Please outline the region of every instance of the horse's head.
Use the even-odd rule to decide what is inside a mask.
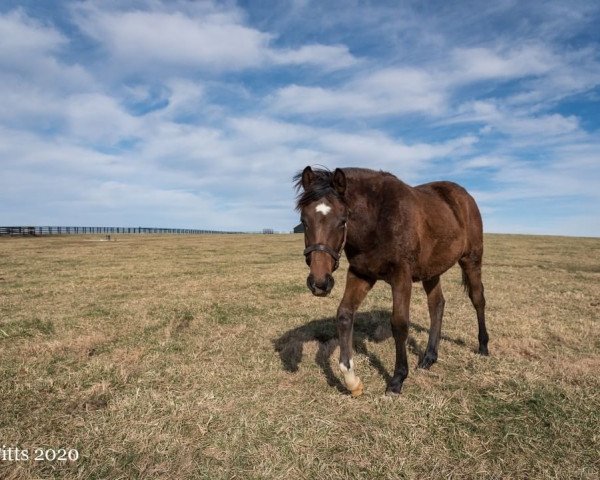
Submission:
[[[335,284],[332,274],[338,267],[340,258],[346,239],[348,210],[344,200],[344,195],[346,188],[346,177],[342,169],[337,169],[333,172],[326,170],[314,170],[308,165],[302,172],[295,177],[297,188],[303,190],[298,198],[297,207],[301,215],[301,219],[305,232],[305,247],[304,254],[310,270],[307,280],[308,287],[315,296],[325,296],[329,294]]]

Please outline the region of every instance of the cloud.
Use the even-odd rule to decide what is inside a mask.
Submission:
[[[272,99],[273,107],[277,112],[287,114],[321,114],[340,117],[346,115],[375,116],[403,115],[417,113],[434,116],[447,114],[453,90],[475,82],[493,79],[497,81],[541,74],[549,70],[554,59],[548,51],[539,47],[527,47],[501,55],[494,51],[486,48],[456,49],[451,52],[450,60],[441,65],[431,65],[423,68],[393,67],[368,72],[336,88],[310,87],[295,85],[287,86],[279,90]]]
[[[31,18],[25,14],[23,10],[18,9],[9,12],[0,16],[0,37],[2,40],[0,43],[0,62],[5,65],[9,63],[21,63],[28,60],[31,55],[37,56],[43,54],[59,50],[67,45],[68,39],[53,27],[45,25],[41,22]]]
[[[166,85],[169,92],[168,99],[168,104],[165,109],[165,113],[172,117],[191,114],[198,110],[204,100],[205,92],[204,86],[199,82],[181,78],[169,80]]]
[[[323,136],[318,140],[324,149],[329,151],[336,155],[336,163],[350,164],[350,166],[360,166],[374,162],[381,168],[391,170],[406,180],[413,181],[418,178],[418,174],[427,168],[431,160],[464,153],[477,141],[476,137],[469,136],[456,138],[449,141],[431,144],[425,143],[408,144],[391,138],[378,132],[368,132],[351,134],[332,132]]]
[[[39,176],[40,180],[60,177],[64,179],[70,178],[72,182],[80,183],[84,178],[104,179],[133,174],[139,165],[123,163],[120,157],[115,154],[103,153],[84,145],[79,145],[69,137],[53,136],[46,138],[38,134],[4,127],[0,127],[0,157],[6,181],[6,188],[14,189],[17,193],[23,186],[17,182],[11,182],[12,175],[16,172],[26,172],[31,175]]]
[[[226,10],[209,3],[200,11],[171,11],[166,4],[155,3],[150,10],[118,9],[105,8],[98,4],[88,3],[74,7],[76,23],[83,32],[101,44],[108,52],[110,61],[130,71],[147,70],[155,71],[166,68],[201,69],[212,71],[236,71],[273,65],[313,65],[332,70],[352,66],[357,62],[345,45],[305,44],[299,48],[277,48],[273,44],[276,39],[275,35],[244,25],[237,10]]]
[[[567,204],[575,202],[584,205],[587,213],[590,205],[600,202],[600,192],[597,187],[598,178],[600,178],[600,143],[590,137],[587,141],[568,143],[553,148],[544,155],[544,160],[523,160],[516,156],[488,157],[474,157],[460,164],[462,168],[479,169],[486,169],[486,175],[491,185],[487,189],[475,188],[472,193],[484,206],[498,206],[515,202],[543,200],[553,201],[557,212],[561,206],[561,200]]]
[[[506,98],[507,105],[518,106],[536,106],[551,107],[568,98],[594,89],[600,82],[600,65],[597,48],[585,47],[577,50],[570,50],[562,52],[560,60],[548,74],[530,79],[523,83],[522,89]]]
[[[52,25],[43,23],[29,16],[20,8],[0,15],[0,65],[3,77],[17,76],[18,80],[25,83],[30,83],[32,78],[39,77],[37,80],[47,84],[51,82],[66,88],[92,82],[92,78],[81,67],[64,63],[57,60],[56,56],[70,47],[70,39]]]
[[[456,165],[456,171],[461,172],[472,170],[487,169],[497,169],[506,165],[512,161],[510,158],[502,156],[488,155],[479,155],[477,156],[464,159]]]
[[[468,105],[477,106],[488,104],[496,98],[475,101],[461,102],[465,89],[470,86],[485,83],[492,85],[497,93],[499,86],[512,82],[520,82],[525,87],[518,92],[510,94],[505,102],[507,107],[529,105],[549,100],[556,101],[567,95],[587,90],[600,83],[600,64],[589,49],[556,52],[550,47],[536,43],[523,44],[503,42],[493,47],[449,48],[447,57],[444,61],[425,64],[419,67],[390,67],[364,71],[341,85],[326,87],[294,84],[280,88],[270,99],[273,110],[283,115],[319,115],[338,118],[350,115],[368,117],[402,116],[416,113],[432,117],[444,117],[453,115],[453,110],[458,109],[459,114],[464,112]],[[556,116],[550,116],[542,121],[554,128],[566,128],[574,123],[573,117],[563,122]],[[533,130],[533,125],[525,125],[527,132]]]
[[[64,98],[68,93],[93,88],[96,84],[95,80],[81,65],[64,63],[57,58],[71,46],[70,39],[52,25],[35,19],[29,16],[20,8],[0,15],[0,83],[0,124],[46,131],[50,131],[61,127],[64,115]]]
[[[521,142],[528,139],[533,142],[539,142],[542,137],[556,142],[557,137],[578,132],[579,128],[579,120],[575,115],[565,116],[557,113],[547,114],[536,114],[527,110],[522,111],[499,106],[499,101],[476,101],[461,105],[458,115],[445,121],[446,123],[459,122],[474,122],[485,123],[489,128],[487,132],[496,131],[513,136],[518,137]]]
[[[308,87],[296,85],[287,86],[277,91],[272,98],[272,105],[275,111],[285,114],[321,114],[340,117],[347,115],[374,116],[414,113],[437,114],[445,109],[446,98],[441,85],[437,84],[432,76],[423,70],[408,68],[390,68],[368,74],[361,78],[351,81],[339,88]]]
[[[305,45],[297,49],[274,49],[270,51],[268,55],[275,64],[286,65],[312,65],[319,66],[326,70],[335,70],[353,66],[357,64],[358,60],[351,54],[347,46],[343,45],[324,45],[314,44],[312,45]]]
[[[313,148],[321,153],[321,158],[329,163],[348,166],[358,166],[375,161],[379,167],[390,169],[404,176],[415,177],[418,170],[426,167],[429,161],[447,156],[464,154],[478,141],[476,136],[457,137],[445,142],[431,143],[420,142],[409,144],[374,130],[355,131],[351,133],[329,128],[308,126],[304,124],[279,121],[267,118],[246,118],[231,119],[231,125],[235,129],[237,138],[236,143],[240,144],[243,150],[248,150],[249,145],[258,145],[262,148],[284,144],[294,148]]]
[[[178,66],[187,67],[206,67],[236,70],[258,65],[263,61],[263,52],[270,40],[269,35],[236,23],[234,19],[210,16],[206,18],[192,18],[182,13],[171,13],[151,11],[109,11],[88,7],[78,18],[79,25],[85,33],[102,43],[116,62],[123,62],[131,68],[136,68],[152,66],[158,68]]]
[[[451,67],[454,83],[461,85],[472,81],[493,80],[502,80],[512,78],[519,78],[531,76],[539,76],[547,73],[560,64],[560,61],[547,47],[540,45],[533,44],[524,46],[512,45],[499,47],[499,51],[488,48],[456,48],[451,53]]]
[[[120,141],[140,134],[141,121],[128,113],[121,107],[113,97],[97,93],[72,95],[67,99],[65,108],[68,132],[74,140],[88,143],[99,144],[109,147]]]

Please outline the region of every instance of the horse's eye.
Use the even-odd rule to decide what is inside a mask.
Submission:
[[[340,228],[344,228],[345,227],[347,223],[347,219],[343,219],[340,224]]]

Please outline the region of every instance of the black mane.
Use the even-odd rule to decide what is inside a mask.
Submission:
[[[308,189],[302,191],[302,171],[298,172],[293,178],[295,188],[298,193],[296,206],[296,210],[300,211],[305,206],[324,197],[332,196],[340,199],[339,195],[333,186],[333,172],[325,168],[323,169],[313,169],[312,171],[315,177],[312,183]]]

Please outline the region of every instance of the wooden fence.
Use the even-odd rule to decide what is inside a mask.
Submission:
[[[189,235],[194,234],[229,234],[258,233],[256,232],[238,232],[196,229],[166,228],[124,227],[92,227],[70,226],[0,226],[0,236],[29,236],[62,235],[85,234],[185,234]]]

